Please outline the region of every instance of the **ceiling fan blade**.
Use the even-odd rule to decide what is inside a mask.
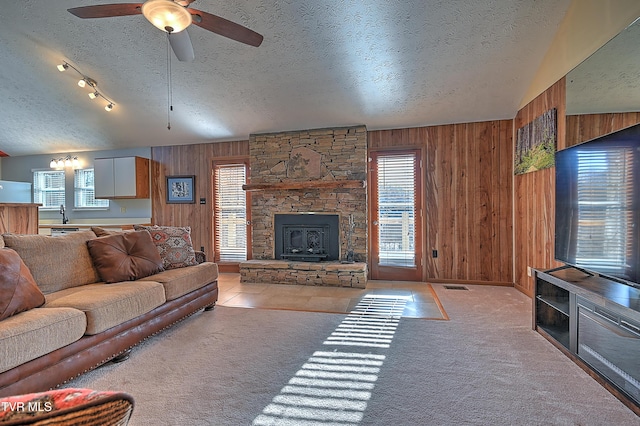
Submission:
[[[263,42],[263,36],[245,27],[215,15],[192,8],[186,8],[193,15],[193,24],[212,32],[242,43],[257,47]]]
[[[186,62],[192,62],[195,58],[195,56],[191,40],[189,34],[186,29],[176,33],[168,33],[167,35],[172,49],[179,61]]]
[[[122,3],[120,4],[109,4],[90,6],[79,7],[68,9],[69,12],[80,18],[99,18],[134,15],[141,14],[141,3]]]

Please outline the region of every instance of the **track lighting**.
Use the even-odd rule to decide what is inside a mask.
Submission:
[[[53,158],[49,165],[52,168],[58,168],[69,167],[73,166],[75,168],[79,166],[79,160],[77,156],[66,155],[66,157],[62,157],[57,159]]]
[[[98,91],[97,85],[97,81],[85,75],[72,65],[67,62],[63,62],[62,64],[57,65],[58,70],[62,72],[70,68],[77,72],[81,77],[77,84],[82,88],[89,86],[92,90],[88,95],[90,99],[103,98],[107,103],[105,110],[109,112],[113,109],[115,103],[106,97]],[[50,163],[53,164],[53,161]]]

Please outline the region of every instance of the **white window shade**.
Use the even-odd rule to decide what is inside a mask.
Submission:
[[[416,156],[412,154],[392,154],[378,157],[377,171],[378,201],[378,211],[379,265],[406,267],[412,267],[416,265],[415,247],[415,203],[416,197],[415,190]]]
[[[101,209],[105,209],[109,207],[109,200],[103,199],[95,199],[94,169],[78,169],[74,171],[74,208]]]
[[[65,204],[65,175],[63,170],[48,170],[44,171],[33,171],[33,187],[34,203],[38,203],[42,205],[39,209],[46,210],[58,210],[60,206]]]
[[[245,164],[216,165],[214,177],[215,205],[214,209],[216,261],[223,262],[240,262],[247,260],[247,209],[246,194],[242,187],[246,182],[247,171]]]

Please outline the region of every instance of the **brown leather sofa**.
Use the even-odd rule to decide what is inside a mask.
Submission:
[[[44,304],[25,309],[10,307],[15,312],[0,321],[0,396],[6,396],[45,391],[56,387],[107,362],[124,360],[136,344],[202,309],[212,310],[218,298],[218,269],[216,264],[195,258],[179,259],[182,263],[166,264],[175,260],[175,253],[164,253],[160,246],[148,246],[157,242],[152,240],[153,229],[133,231],[128,236],[106,235],[99,237],[94,231],[86,230],[55,237],[40,235],[3,235],[0,239],[0,250],[10,249],[16,252],[40,291],[44,294]],[[104,258],[116,261],[118,266],[110,265]],[[21,277],[22,283],[30,277]]]

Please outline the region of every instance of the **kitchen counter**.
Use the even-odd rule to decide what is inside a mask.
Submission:
[[[90,222],[84,222],[74,221],[63,225],[61,222],[45,221],[40,221],[39,226],[39,234],[43,234],[47,235],[90,229],[93,227],[98,227],[111,230],[115,230],[132,229],[135,224],[150,225],[150,220],[146,218],[132,219],[122,221],[120,220],[109,220]]]

